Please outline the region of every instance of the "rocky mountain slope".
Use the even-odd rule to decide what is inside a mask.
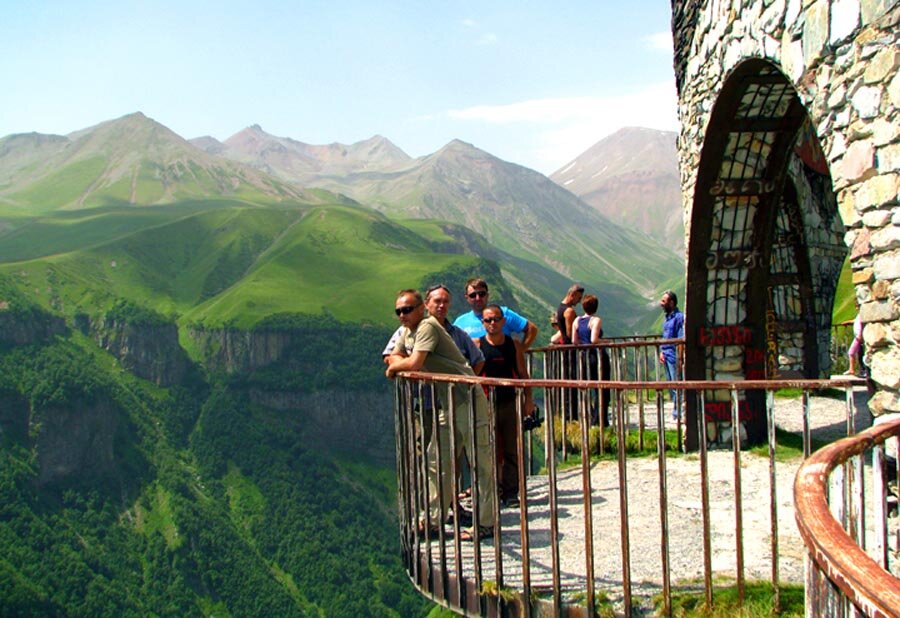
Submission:
[[[551,175],[550,179],[575,194],[602,214],[625,226],[642,231],[658,241],[663,246],[682,254],[684,247],[684,230],[679,176],[674,132],[631,127],[622,129],[600,141]]]

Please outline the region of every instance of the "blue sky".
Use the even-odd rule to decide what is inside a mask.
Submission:
[[[504,159],[550,173],[623,125],[675,130],[677,126],[671,48],[669,0],[573,0],[569,2],[487,1],[321,1],[116,2],[94,1],[53,2],[0,0],[0,135],[32,131],[64,134],[139,110],[187,138],[208,134],[222,140],[254,122],[270,133],[310,143],[352,143],[380,133],[412,156],[427,155],[457,137]]]

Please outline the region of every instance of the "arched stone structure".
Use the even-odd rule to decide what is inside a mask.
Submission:
[[[673,29],[681,130],[678,142],[688,246],[686,373],[687,379],[733,379],[794,376],[817,377],[830,371],[828,347],[835,289],[842,262],[849,253],[867,348],[867,359],[877,391],[869,405],[876,414],[900,412],[900,207],[897,200],[900,187],[900,0],[673,0]],[[738,405],[751,437],[764,437],[762,402],[749,397]],[[707,417],[731,418],[728,392],[707,393]]]

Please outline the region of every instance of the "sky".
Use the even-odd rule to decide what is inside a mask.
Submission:
[[[676,131],[677,121],[670,24],[670,0],[470,1],[466,0],[274,1],[83,1],[61,2],[0,0],[0,136],[26,132],[65,134],[140,110],[185,138],[209,135],[222,140],[255,123],[271,134],[313,144],[352,143],[380,134],[414,157],[431,154],[455,138],[466,141],[498,157],[550,174],[617,129],[630,125]]]

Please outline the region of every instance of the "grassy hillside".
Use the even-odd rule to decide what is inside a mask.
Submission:
[[[0,238],[1,272],[6,273],[43,306],[66,314],[93,313],[109,307],[121,297],[166,314],[209,325],[228,323],[246,327],[273,313],[292,312],[319,314],[327,312],[343,320],[394,323],[390,309],[395,291],[403,287],[418,287],[429,273],[441,271],[455,264],[476,264],[477,258],[456,253],[436,253],[432,242],[368,209],[349,205],[277,207],[235,205],[231,202],[188,202],[184,211],[162,206],[145,212],[129,208],[111,208],[43,216]],[[26,247],[26,254],[43,256],[14,262],[12,255]]]

